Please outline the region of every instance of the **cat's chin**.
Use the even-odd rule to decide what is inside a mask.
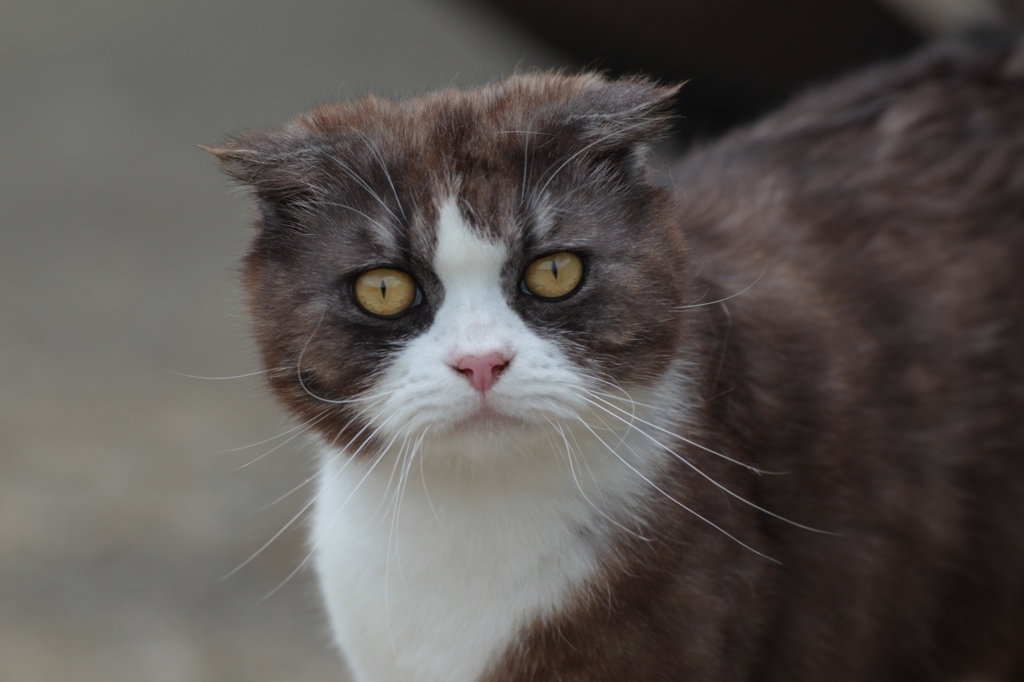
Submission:
[[[487,404],[483,404],[475,410],[454,422],[448,432],[452,434],[464,434],[483,433],[487,434],[508,433],[520,431],[533,425],[522,418],[510,415]]]

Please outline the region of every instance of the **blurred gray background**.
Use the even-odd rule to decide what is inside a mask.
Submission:
[[[309,573],[305,569],[265,600],[304,559],[302,523],[297,523],[239,571],[222,580],[292,519],[308,499],[305,488],[271,505],[312,472],[311,454],[263,391],[258,377],[201,380],[256,371],[234,269],[248,235],[248,201],[232,189],[194,142],[210,144],[246,128],[276,125],[314,104],[367,92],[407,94],[447,85],[472,86],[523,68],[589,64],[616,72],[644,67],[642,50],[617,43],[618,27],[567,24],[560,43],[555,19],[515,12],[515,2],[439,0],[348,0],[328,2],[93,0],[5,0],[0,6],[0,682],[58,681],[341,680],[345,677],[331,648]],[[713,133],[755,114],[808,81],[804,75],[787,80],[743,71],[743,59],[723,71],[707,70],[709,100],[689,101],[686,114]],[[890,0],[882,4],[891,41],[852,60],[838,57],[834,71],[904,50],[992,10],[988,2],[949,0]],[[725,62],[713,52],[697,58],[686,53],[651,64],[653,72],[672,78]],[[615,3],[594,0],[595,16],[615,19]],[[784,65],[819,64],[812,56],[798,54]],[[770,80],[773,88],[759,100],[755,91]]]

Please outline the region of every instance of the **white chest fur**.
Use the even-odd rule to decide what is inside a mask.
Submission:
[[[645,482],[629,466],[651,470],[658,457],[636,436],[617,442],[627,465],[598,442],[577,437],[573,461],[552,449],[555,440],[546,440],[547,452],[519,459],[520,466],[485,477],[420,469],[415,463],[407,468],[401,495],[396,497],[403,463],[385,459],[371,470],[372,462],[351,462],[342,469],[344,459],[327,450],[324,456],[335,460],[322,474],[313,534],[317,566],[334,632],[358,682],[467,681],[476,679],[510,642],[519,627],[540,614],[558,611],[574,588],[595,575],[598,549],[621,519],[628,523]]]

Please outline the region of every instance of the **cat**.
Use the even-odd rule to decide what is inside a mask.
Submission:
[[[281,129],[243,134],[211,150],[227,174],[252,190],[259,211],[243,270],[244,289],[268,382],[280,402],[317,437],[321,455],[310,544],[335,639],[356,681],[638,680],[737,681],[1024,680],[1024,46],[1001,48],[941,47],[803,95],[774,115],[691,152],[672,169],[673,186],[655,181],[647,148],[671,126],[674,88],[640,77],[612,80],[596,74],[525,73],[473,90],[448,89],[402,101],[371,96],[316,108]]]

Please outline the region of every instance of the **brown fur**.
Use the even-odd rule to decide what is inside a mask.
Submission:
[[[571,609],[528,626],[484,678],[490,682],[530,680],[853,681],[959,680],[970,674],[1024,681],[1017,648],[1024,640],[1024,83],[1020,68],[1024,51],[946,48],[811,93],[761,123],[692,154],[675,169],[676,201],[649,182],[637,148],[663,130],[667,91],[641,80],[608,83],[594,76],[524,75],[472,92],[449,91],[401,103],[373,98],[318,109],[281,132],[251,134],[214,151],[231,175],[254,188],[262,208],[258,232],[245,263],[245,280],[259,344],[277,396],[302,420],[322,417],[325,410],[304,388],[336,401],[368,387],[390,348],[422,330],[443,293],[429,271],[437,197],[454,192],[477,229],[514,246],[513,275],[551,243],[578,248],[587,260],[589,288],[558,310],[517,306],[529,325],[558,335],[580,365],[627,385],[649,384],[675,358],[690,361],[701,402],[687,438],[768,472],[761,475],[683,444],[677,453],[733,492],[787,519],[831,533],[803,530],[736,501],[676,460],[658,484],[689,511],[652,492],[645,542],[624,535],[607,551],[604,575],[579,593]],[[421,282],[427,303],[390,331],[341,302],[347,277],[382,264],[401,265]],[[352,439],[361,424],[355,410],[336,405],[316,427],[328,439]],[[543,185],[566,209],[552,220],[531,200]],[[772,561],[692,518],[697,512]]]

